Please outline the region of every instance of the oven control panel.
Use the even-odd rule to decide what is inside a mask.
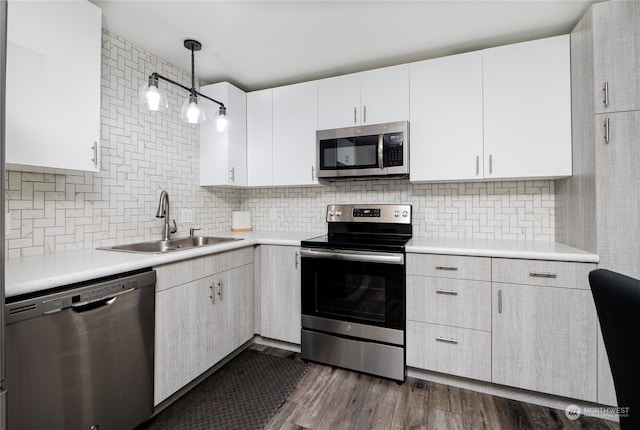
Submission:
[[[327,210],[327,222],[367,222],[386,223],[407,224],[411,224],[411,205],[402,205],[388,204],[380,205],[365,204],[361,205],[328,205]]]

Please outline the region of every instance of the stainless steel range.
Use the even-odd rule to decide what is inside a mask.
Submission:
[[[405,376],[405,244],[412,237],[411,205],[367,205],[328,205],[327,212],[328,234],[302,242],[301,258],[302,288],[302,312],[301,353],[303,359],[333,365],[402,381]]]

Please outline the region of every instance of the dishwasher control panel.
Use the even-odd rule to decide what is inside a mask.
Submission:
[[[156,279],[156,271],[150,270],[139,273],[109,279],[104,278],[95,282],[82,285],[47,294],[43,292],[39,297],[8,298],[5,307],[6,324],[10,324],[30,318],[57,313],[69,308],[73,308],[77,311],[106,304],[118,296],[145,287],[154,286]]]
[[[124,292],[132,290],[136,288],[136,280],[132,280],[111,284],[92,288],[86,291],[55,298],[43,301],[43,313],[48,314],[60,311],[71,306],[80,306],[108,299]]]

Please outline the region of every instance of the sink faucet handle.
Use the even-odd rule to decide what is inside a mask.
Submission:
[[[202,229],[200,228],[195,228],[191,227],[189,230],[189,237],[193,238],[194,236],[194,232]]]
[[[172,220],[173,224],[173,227],[170,227],[170,232],[171,234],[176,233],[178,229],[177,230],[177,225],[175,219]]]

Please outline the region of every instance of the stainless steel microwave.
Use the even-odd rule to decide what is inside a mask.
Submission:
[[[406,176],[409,172],[409,121],[389,123],[327,130],[316,131],[318,178],[329,179],[381,176]]]

